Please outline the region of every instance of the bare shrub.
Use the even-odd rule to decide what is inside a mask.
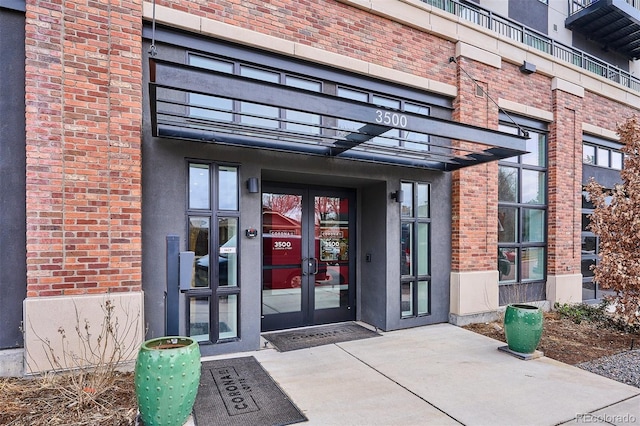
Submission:
[[[615,309],[614,316],[623,326],[634,327],[640,326],[640,127],[637,117],[632,117],[617,128],[623,146],[621,150],[625,156],[624,168],[621,172],[622,184],[618,184],[611,190],[606,190],[592,178],[586,188],[595,209],[591,217],[590,229],[599,237],[600,262],[593,268],[595,281],[601,288],[613,290],[615,294],[605,297]]]

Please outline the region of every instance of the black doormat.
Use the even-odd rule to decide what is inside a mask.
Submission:
[[[380,334],[352,322],[319,326],[280,332],[262,334],[262,336],[274,346],[278,351],[283,352],[331,344],[380,336]]]
[[[200,383],[193,410],[193,415],[196,426],[217,426],[221,425],[238,426],[264,426],[287,425],[308,420],[284,393],[254,357],[235,358],[202,362],[202,367]]]

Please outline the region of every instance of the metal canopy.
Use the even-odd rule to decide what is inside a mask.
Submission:
[[[525,137],[405,111],[396,110],[372,104],[212,70],[150,58],[150,104],[153,136],[320,155],[446,171],[511,157],[525,153]],[[452,144],[452,140],[471,142],[471,144]]]
[[[598,42],[608,49],[617,51],[632,60],[640,58],[640,11],[629,4],[624,0],[595,0],[589,6],[570,16],[565,20],[565,25],[568,29],[582,33],[590,39]]]

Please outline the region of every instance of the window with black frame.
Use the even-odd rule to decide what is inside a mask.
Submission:
[[[525,145],[528,153],[500,161],[498,173],[498,254],[499,292],[500,306],[511,303],[544,300],[545,296],[547,228],[547,133],[539,128],[526,128],[530,136]],[[501,124],[499,130],[516,134],[521,130],[511,125]]]
[[[187,242],[188,250],[195,253],[193,280],[190,289],[186,292],[188,324],[187,329],[189,336],[202,343],[213,343],[239,339],[239,323],[240,301],[238,243],[239,215],[238,200],[238,167],[199,162],[188,162],[188,237]]]
[[[430,314],[430,301],[431,287],[430,260],[431,246],[430,185],[426,183],[412,182],[403,182],[401,186],[403,197],[401,205],[401,215],[402,219],[401,226],[400,262],[401,276],[401,318],[408,318],[426,315]]]

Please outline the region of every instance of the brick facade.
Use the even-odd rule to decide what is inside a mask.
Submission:
[[[99,1],[43,2],[28,1],[26,16],[26,129],[27,151],[26,179],[27,219],[27,297],[137,291],[141,290],[141,210],[140,147],[142,112],[141,69],[141,3],[137,1]]]
[[[140,194],[141,91],[142,54],[141,50],[142,4],[137,1],[109,2],[27,2],[27,159],[28,297],[140,290],[141,264]],[[460,56],[456,65],[447,60],[455,54],[455,42],[333,0],[268,1],[248,0],[195,2],[184,0],[156,2],[161,6],[411,74],[457,87],[453,116],[456,121],[498,129],[498,107],[485,96],[478,96],[475,85],[458,69],[461,65],[492,97],[554,113],[549,128],[549,274],[577,273],[580,261],[579,195],[581,174],[581,139],[583,122],[615,132],[615,117],[629,117],[635,110],[589,91],[582,97],[551,89],[552,77],[541,73],[526,75],[504,60],[500,69]],[[453,271],[496,270],[497,167],[495,163],[472,167],[453,173],[452,267]]]

